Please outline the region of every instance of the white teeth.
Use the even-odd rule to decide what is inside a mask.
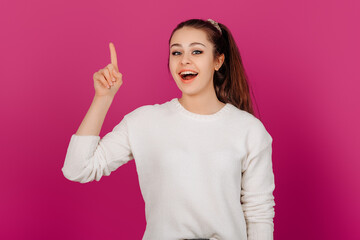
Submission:
[[[196,72],[188,71],[183,71],[185,72],[181,72],[180,75],[189,74],[198,74]]]

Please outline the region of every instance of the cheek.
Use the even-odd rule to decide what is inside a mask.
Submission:
[[[200,67],[203,71],[204,74],[209,75],[213,74],[214,69],[214,65],[212,61],[208,60],[201,62],[201,66]]]
[[[172,75],[177,74],[175,73],[176,71],[176,62],[175,61],[170,59],[169,62],[169,69]]]

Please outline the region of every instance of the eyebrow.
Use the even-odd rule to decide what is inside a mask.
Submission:
[[[194,42],[188,45],[190,46],[190,47],[194,45],[201,45],[205,47],[207,47],[203,44],[198,42]],[[171,45],[170,48],[175,47],[173,46],[177,46],[181,47],[182,45],[178,43],[175,43]]]

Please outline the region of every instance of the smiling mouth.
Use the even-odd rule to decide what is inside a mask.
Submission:
[[[191,72],[187,71],[186,72],[182,72],[180,73],[180,77],[184,80],[189,80],[194,78],[199,74],[195,72]]]

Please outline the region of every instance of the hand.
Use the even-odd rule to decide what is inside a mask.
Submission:
[[[122,84],[123,83],[122,79],[122,75],[119,71],[118,68],[117,57],[115,47],[114,45],[111,41],[109,44],[111,60],[111,63],[106,66],[105,68],[101,69],[93,74],[95,93],[96,96],[107,96],[114,97],[116,93]]]

